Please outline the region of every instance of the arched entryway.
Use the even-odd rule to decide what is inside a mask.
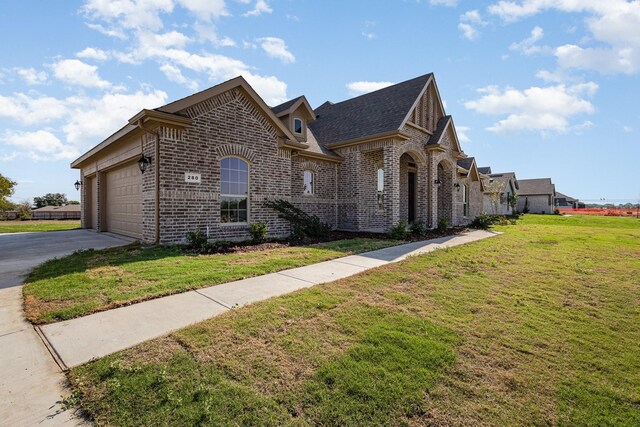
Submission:
[[[452,226],[453,210],[453,182],[451,165],[446,161],[443,160],[438,164],[437,169],[437,216],[438,226],[444,220],[448,226]]]

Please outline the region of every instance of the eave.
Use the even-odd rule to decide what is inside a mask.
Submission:
[[[191,118],[190,118],[170,113],[154,110],[144,109],[128,120],[129,124],[140,127],[144,129],[155,129],[162,126],[179,129],[184,129],[193,123]]]
[[[316,159],[326,161],[337,163],[342,163],[344,160],[344,158],[336,156],[329,156],[325,154],[313,152],[305,151],[297,152],[293,155],[301,157]]]
[[[348,146],[387,139],[398,139],[403,141],[410,139],[410,135],[402,131],[398,130],[393,130],[391,131],[385,132],[373,135],[337,142],[326,144],[325,143],[325,147],[331,149],[340,148]]]

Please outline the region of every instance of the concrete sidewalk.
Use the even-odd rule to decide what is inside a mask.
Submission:
[[[233,308],[315,285],[341,279],[375,267],[403,260],[409,256],[427,253],[442,248],[457,246],[495,236],[500,233],[484,231],[471,231],[464,234],[405,244],[292,269],[147,301],[137,304],[66,321],[42,326],[39,330],[63,369],[70,368],[166,334],[225,312]]]
[[[65,387],[65,378],[29,322],[25,319],[23,311],[22,283],[26,275],[37,265],[51,258],[65,256],[77,250],[92,248],[98,249],[129,244],[132,240],[112,235],[84,230],[71,230],[67,231],[0,234],[0,425],[13,426],[68,426],[83,425],[83,421],[75,417],[71,411],[63,411],[60,402],[62,396],[70,393]]]

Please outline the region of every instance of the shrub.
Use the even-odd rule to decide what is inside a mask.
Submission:
[[[557,209],[554,209],[554,214],[556,215],[560,215],[560,213],[559,209],[555,208]]]
[[[186,236],[187,242],[187,248],[198,252],[202,252],[206,251],[208,244],[208,239],[207,235],[198,228],[197,228],[195,232],[188,232]]]
[[[266,222],[262,221],[254,222],[249,224],[250,228],[250,232],[252,239],[253,243],[261,243],[266,240],[266,236],[268,232],[268,226]]]
[[[449,223],[446,219],[442,218],[443,219],[439,219],[437,223],[437,229],[441,231],[445,230],[449,227]]]
[[[498,216],[496,215],[490,215],[485,213],[481,213],[472,221],[470,225],[474,228],[486,230],[496,223]]]
[[[390,228],[388,232],[389,237],[395,240],[406,240],[409,235],[406,222],[402,219],[400,222]]]
[[[426,225],[421,221],[419,220],[415,220],[410,223],[410,229],[412,234],[421,236],[422,235],[426,234],[427,230],[427,229]]]
[[[306,237],[319,238],[324,238],[328,237],[331,231],[330,225],[322,222],[318,216],[311,215],[296,207],[288,201],[281,199],[277,199],[272,201],[266,201],[265,206],[278,212],[278,217],[283,219],[289,222],[292,228],[291,238],[295,240],[301,240]]]

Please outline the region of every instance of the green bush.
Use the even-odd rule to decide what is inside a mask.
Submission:
[[[437,229],[441,231],[446,230],[449,226],[449,222],[445,219],[439,219],[437,223]]]
[[[208,244],[208,239],[207,235],[198,228],[195,232],[188,232],[186,236],[187,242],[187,248],[198,252],[202,252],[206,251]]]
[[[261,243],[266,240],[266,236],[268,232],[268,224],[263,221],[256,221],[258,222],[253,222],[249,224],[250,228],[250,232],[252,239],[253,243]]]
[[[306,237],[317,238],[324,238],[328,237],[331,231],[331,226],[321,221],[319,217],[311,215],[296,207],[288,201],[280,199],[270,201],[266,201],[265,206],[278,212],[278,217],[288,221],[291,225],[292,229],[291,238],[295,240],[301,240]]]
[[[401,219],[401,221],[389,229],[388,233],[389,237],[395,240],[405,240],[409,237],[409,232],[407,229],[407,225],[405,221]]]
[[[415,220],[410,223],[410,229],[412,234],[420,236],[425,235],[427,231],[427,227],[426,226],[422,221],[418,220]]]
[[[472,228],[487,230],[498,221],[499,215],[493,215],[482,213],[475,218],[470,224]]]

